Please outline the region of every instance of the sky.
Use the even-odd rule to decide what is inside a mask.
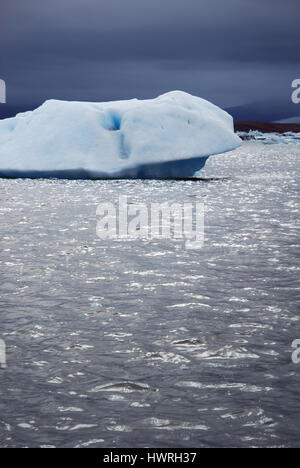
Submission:
[[[239,120],[277,120],[300,115],[300,106],[291,102],[292,81],[300,77],[300,0],[57,0],[46,1],[36,0],[0,0],[0,78],[5,80],[7,88],[7,107],[15,109],[23,106],[36,107],[47,99],[102,101],[133,98],[152,98],[171,90],[178,89],[203,97],[228,110]]]

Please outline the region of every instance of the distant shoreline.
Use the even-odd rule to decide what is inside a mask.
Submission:
[[[236,121],[234,124],[235,131],[248,132],[251,130],[256,130],[263,133],[270,133],[274,132],[282,134],[287,132],[291,132],[300,133],[300,124],[292,123],[274,123],[254,121]]]

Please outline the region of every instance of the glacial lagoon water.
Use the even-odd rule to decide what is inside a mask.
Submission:
[[[246,141],[242,147],[230,153],[210,158],[200,175],[207,180],[193,181],[122,180],[118,181],[0,180],[0,261],[1,275],[0,298],[0,338],[5,340],[7,349],[7,369],[0,369],[0,447],[19,447],[295,447],[300,445],[300,366],[292,362],[292,341],[300,339],[299,230],[299,143],[268,145],[258,141]],[[200,250],[187,250],[181,241],[166,239],[125,241],[99,239],[96,234],[96,207],[103,201],[117,202],[119,195],[127,195],[129,202],[205,202],[205,244]]]

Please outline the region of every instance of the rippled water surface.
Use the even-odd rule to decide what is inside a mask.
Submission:
[[[0,261],[1,267],[0,336],[7,344],[7,369],[0,370],[0,447],[135,447],[300,446],[300,365],[292,364],[292,341],[300,337],[299,308],[299,170],[300,144],[270,145],[250,141],[234,152],[211,158],[202,174],[208,181],[102,181],[0,180]],[[205,244],[201,250],[186,250],[182,242],[173,240],[103,241],[96,236],[96,206],[103,201],[117,202],[119,195],[127,195],[130,202],[176,201],[180,203],[195,201],[205,202]]]

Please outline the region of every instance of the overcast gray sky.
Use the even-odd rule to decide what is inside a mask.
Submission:
[[[300,115],[300,106],[291,103],[291,81],[300,77],[300,0],[79,0],[0,0],[1,15],[0,24],[0,77],[7,82],[7,102],[13,105],[36,105],[49,98],[76,100],[106,100],[132,98],[150,98],[174,89],[180,89],[204,97],[225,108],[231,108],[238,119],[243,112],[251,118],[260,117],[268,120]]]

